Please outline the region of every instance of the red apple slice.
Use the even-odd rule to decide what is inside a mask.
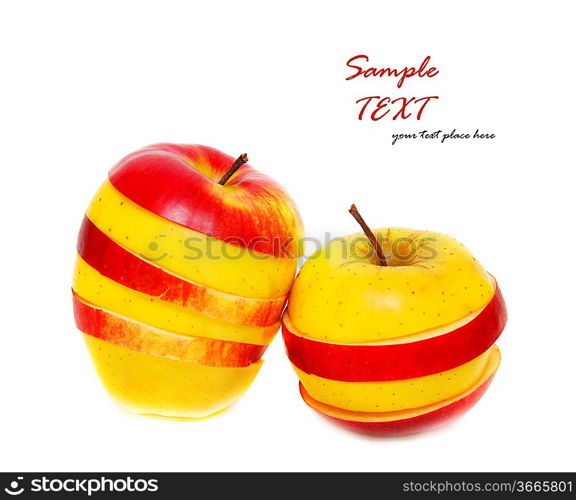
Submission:
[[[247,367],[261,358],[267,347],[265,346],[187,336],[155,328],[123,317],[104,310],[89,303],[73,292],[73,302],[76,325],[81,332],[138,352],[210,366],[231,367]]]
[[[241,167],[224,186],[217,183],[232,165],[235,159],[213,148],[195,145],[155,144],[129,155],[119,162],[109,174],[110,181],[118,191],[140,206],[164,218],[210,236],[273,256],[293,258],[298,258],[298,240],[302,226],[294,203],[282,187],[270,178],[258,172],[246,164]]]
[[[324,404],[311,398],[300,382],[300,392],[304,401],[312,408],[335,423],[349,430],[365,434],[380,436],[397,436],[416,433],[432,429],[444,424],[462,415],[478,402],[491,383],[500,363],[500,350],[494,345],[487,368],[480,380],[466,392],[454,398],[421,408],[392,412],[377,413],[355,412],[341,409]]]
[[[282,331],[288,357],[295,366],[307,373],[334,380],[356,382],[370,382],[396,380],[420,377],[448,370],[468,362],[487,350],[496,341],[503,330],[507,319],[506,307],[500,289],[496,286],[495,294],[483,310],[466,322],[453,325],[434,332],[424,332],[420,334],[384,343],[366,345],[356,344],[336,344],[314,340],[307,338],[294,327],[287,312],[284,314]]]
[[[85,216],[80,230],[77,247],[79,255],[92,267],[101,274],[129,288],[166,301],[190,308],[215,318],[244,325],[261,326],[269,326],[277,322],[286,302],[286,297],[267,300],[242,297],[227,293],[184,280],[157,267],[128,251],[111,239]]]

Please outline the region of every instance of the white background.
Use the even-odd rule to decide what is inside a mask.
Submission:
[[[574,39],[572,2],[285,2],[141,2],[5,1],[0,9],[1,275],[0,391],[0,470],[217,471],[471,471],[574,470],[575,291],[574,180]],[[234,407],[217,418],[191,423],[161,421],[130,415],[116,408],[100,385],[72,319],[70,289],[77,229],[89,200],[113,163],[132,150],[159,141],[209,144],[233,155],[248,151],[252,165],[283,183],[300,207],[310,237],[359,231],[346,209],[354,201],[372,226],[397,225],[443,231],[460,239],[499,280],[509,306],[510,322],[499,343],[504,355],[500,371],[484,399],[462,419],[438,431],[406,438],[368,439],[336,428],[319,417],[298,398],[296,380],[278,337],[266,355],[267,361],[248,394]],[[420,120],[359,122],[355,100],[371,94],[399,96],[439,95]],[[347,59],[365,52],[377,66],[416,66],[428,54],[441,74],[425,81],[407,81],[401,90],[388,80],[345,81]],[[494,132],[496,140],[480,142],[405,142],[391,146],[391,134],[425,129]]]

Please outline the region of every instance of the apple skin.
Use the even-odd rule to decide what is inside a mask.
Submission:
[[[258,326],[269,326],[277,322],[286,302],[286,297],[268,300],[243,297],[227,293],[182,279],[155,266],[126,250],[106,235],[89,219],[85,216],[80,230],[77,246],[78,254],[93,268],[101,274],[129,288],[172,303],[189,308],[212,317],[240,324]]]
[[[464,397],[453,402],[436,410],[416,416],[403,419],[379,422],[364,422],[348,420],[333,417],[325,414],[307,402],[311,407],[323,416],[338,425],[348,430],[355,432],[374,436],[389,437],[408,435],[430,430],[436,428],[456,419],[464,414],[477,403],[484,394],[493,380],[493,375],[473,391]],[[300,383],[300,391],[303,398],[305,397],[304,390]]]
[[[375,345],[352,345],[328,343],[307,338],[290,331],[289,322],[285,313],[282,329],[287,355],[292,363],[300,369],[307,373],[334,380],[356,382],[372,382],[398,380],[420,377],[452,369],[473,359],[489,349],[499,337],[505,326],[507,318],[506,306],[500,289],[496,286],[495,294],[486,307],[468,323],[440,335],[410,342],[408,337],[407,342]]]
[[[273,256],[280,257],[297,258],[299,252],[298,243],[302,233],[302,224],[294,203],[284,189],[272,179],[258,172],[245,163],[224,186],[217,183],[233,164],[236,159],[213,148],[196,145],[154,144],[128,155],[111,170],[109,179],[113,186],[126,197],[147,210],[168,220],[204,234]],[[144,178],[155,189],[143,189]]]
[[[137,352],[209,366],[232,367],[245,367],[259,361],[268,346],[265,346],[187,336],[161,330],[121,317],[89,304],[73,293],[73,302],[74,312],[77,328],[83,333]]]

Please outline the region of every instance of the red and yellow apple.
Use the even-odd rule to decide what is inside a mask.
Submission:
[[[459,242],[443,234],[399,228],[386,228],[359,234],[335,239],[307,260],[294,283],[283,319],[283,335],[288,356],[300,380],[302,397],[308,405],[348,428],[380,435],[403,434],[428,429],[464,412],[476,402],[486,389],[498,367],[500,355],[495,343],[506,323],[506,309],[502,295],[494,279]]]
[[[203,418],[227,408],[249,387],[263,362],[260,358],[278,330],[280,318],[296,269],[302,224],[294,203],[281,186],[248,165],[244,155],[237,160],[212,148],[202,146],[158,144],[140,150],[126,157],[115,166],[89,206],[79,234],[73,292],[75,317],[104,386],[121,405],[134,412],[179,418]]]

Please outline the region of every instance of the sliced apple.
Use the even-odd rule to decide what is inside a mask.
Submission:
[[[73,284],[76,318],[104,386],[121,405],[135,412],[179,418],[203,418],[226,408],[246,390],[260,369],[262,353],[278,331],[282,311],[296,271],[303,228],[296,206],[283,188],[270,178],[251,168],[245,153],[235,159],[209,147],[195,145],[155,144],[128,155],[115,166],[89,206],[77,246],[78,252]]]
[[[208,366],[137,352],[92,336],[84,334],[85,341],[101,381],[109,393],[119,405],[132,412],[179,418],[198,419],[206,417],[221,411],[230,405],[246,391],[256,376],[262,365],[262,360],[245,367],[222,367]]]
[[[503,330],[507,319],[506,307],[500,290],[497,286],[494,296],[485,308],[452,325],[409,336],[373,344],[338,344],[311,339],[297,329],[286,311],[283,318],[283,336],[288,356],[291,362],[303,372],[334,380],[356,382],[364,382],[397,380],[420,377],[452,369],[477,357],[495,343]]]
[[[154,328],[120,316],[88,303],[76,294],[73,294],[73,301],[74,311],[77,328],[84,333],[138,352],[184,361],[211,366],[244,367],[258,361],[266,350],[265,346],[186,336]]]
[[[80,297],[94,305],[128,318],[160,329],[194,337],[198,337],[260,345],[269,345],[279,327],[279,323],[269,326],[261,327],[235,324],[222,320],[211,318],[202,314],[178,305],[161,300],[128,288],[104,276],[99,273],[78,256],[74,274],[73,289]]]
[[[182,279],[175,275],[130,252],[107,236],[89,219],[85,217],[80,230],[77,247],[79,255],[92,267],[101,274],[129,288],[165,301],[189,308],[211,317],[245,325],[268,326],[277,322],[286,302],[286,296],[268,300],[262,299],[254,299],[233,295]]]
[[[448,422],[462,415],[475,405],[485,392],[492,381],[500,362],[500,351],[495,345],[491,351],[489,361],[482,376],[474,385],[464,392],[452,398],[422,407],[408,410],[384,412],[367,412],[349,411],[327,405],[312,398],[300,382],[300,392],[304,401],[312,408],[335,423],[347,429],[360,433],[379,436],[396,436],[410,434],[432,429]]]

